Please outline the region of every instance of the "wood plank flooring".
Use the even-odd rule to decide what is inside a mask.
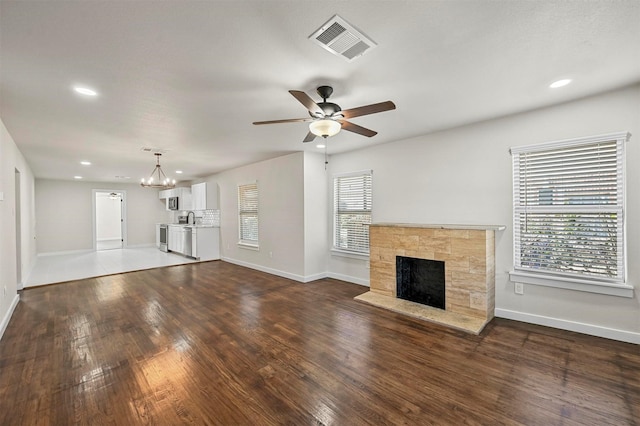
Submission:
[[[108,276],[25,290],[0,345],[0,425],[403,425],[638,425],[640,421],[640,351],[639,346],[495,318],[478,337],[353,301],[368,288],[330,279],[303,284],[219,261],[214,261]]]

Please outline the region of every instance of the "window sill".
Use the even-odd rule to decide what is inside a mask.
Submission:
[[[539,274],[520,271],[509,271],[510,281],[521,283],[566,289],[594,293],[630,298],[633,297],[633,286],[626,284],[617,284],[584,280],[574,278],[557,276],[546,274]]]
[[[333,247],[330,251],[332,256],[345,257],[350,258],[367,261],[369,260],[369,254],[360,253],[352,252],[347,251],[334,248]]]
[[[238,242],[238,247],[241,248],[250,250],[259,251],[259,245],[257,244],[253,244],[242,242]]]

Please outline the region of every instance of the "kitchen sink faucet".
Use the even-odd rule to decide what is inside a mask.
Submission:
[[[189,211],[187,215],[187,224],[191,224],[195,225],[195,218],[196,220],[195,213],[193,211]],[[193,215],[193,221],[192,224],[189,220],[190,215]]]

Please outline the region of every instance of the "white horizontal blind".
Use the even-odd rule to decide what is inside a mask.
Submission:
[[[514,207],[514,268],[530,272],[543,272],[622,284],[625,280],[624,195],[624,146],[626,135],[619,134],[608,137],[594,137],[560,143],[513,149]]]
[[[238,188],[239,234],[240,243],[254,245],[258,245],[258,188],[257,183],[250,183],[252,184],[240,185]]]
[[[369,225],[371,221],[372,195],[372,176],[370,171],[357,174],[334,177],[334,245],[336,249],[365,254],[369,253]]]

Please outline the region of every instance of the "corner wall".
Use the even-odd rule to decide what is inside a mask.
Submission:
[[[568,103],[405,140],[331,156],[329,167],[330,175],[366,169],[373,169],[373,222],[507,225],[507,230],[496,233],[496,316],[504,317],[633,342],[640,343],[640,264],[634,260],[640,258],[640,199],[640,170],[637,166],[640,162],[640,84],[630,87]],[[627,131],[633,134],[627,146],[627,226],[628,282],[636,287],[633,299],[539,286],[525,285],[525,295],[516,295],[507,273],[513,268],[512,181],[510,147],[614,132]],[[329,274],[358,283],[369,283],[368,261],[330,256],[328,268]]]
[[[18,283],[18,275],[16,235],[16,195],[15,172],[16,168],[20,173],[20,204],[19,208],[20,216],[20,257],[21,261],[20,274],[24,282],[34,264],[36,257],[34,183],[34,177],[31,169],[17,147],[11,136],[0,118],[0,190],[2,197],[0,204],[0,339],[7,326],[13,311],[19,300],[17,290],[22,287],[22,282]]]
[[[306,282],[326,277],[328,255],[330,247],[327,237],[328,233],[328,224],[326,220],[326,213],[330,208],[328,201],[329,197],[328,172],[325,168],[325,159],[323,154],[304,152],[304,254]]]
[[[304,257],[304,176],[303,160],[304,152],[296,153],[236,168],[208,177],[205,181],[218,184],[221,216],[221,258],[226,261],[299,281],[305,282]],[[259,225],[259,250],[251,249],[239,246],[238,223],[238,185],[249,183],[258,181]]]

